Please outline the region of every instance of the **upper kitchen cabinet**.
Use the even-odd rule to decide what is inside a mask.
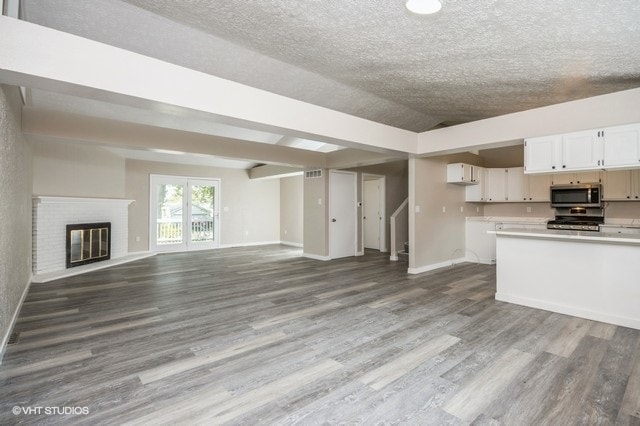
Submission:
[[[551,172],[555,171],[558,163],[562,154],[561,147],[561,135],[549,136],[525,139],[524,160],[525,173],[536,173]]]
[[[482,202],[486,201],[486,193],[487,173],[487,169],[480,167],[474,166],[474,177],[477,183],[476,185],[467,185],[465,189],[465,200],[469,202]]]
[[[525,173],[549,173],[569,171],[633,168],[640,168],[640,124],[627,125],[549,136],[525,139]]]
[[[500,168],[487,168],[486,191],[486,201],[491,201],[495,202],[500,201],[508,201],[508,189],[507,185],[508,173],[508,169]]]
[[[561,140],[561,149],[562,151],[561,162],[559,170],[583,170],[596,169],[601,166],[602,156],[602,142],[598,132],[592,131],[583,131],[562,135]]]
[[[603,165],[605,169],[617,168],[640,167],[640,124],[632,124],[634,125],[617,126],[600,131],[604,141]]]
[[[465,185],[475,185],[479,183],[478,178],[481,168],[472,165],[461,163],[456,163],[452,164],[447,164],[447,183],[455,183]]]

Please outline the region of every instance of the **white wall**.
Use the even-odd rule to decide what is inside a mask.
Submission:
[[[280,240],[286,243],[296,245],[303,245],[303,176],[294,176],[280,179]]]
[[[409,242],[410,246],[409,271],[416,273],[447,265],[465,256],[465,217],[482,214],[482,208],[478,213],[474,204],[465,202],[465,186],[446,183],[446,170],[449,163],[462,162],[473,163],[478,157],[471,154],[461,154],[448,156],[409,160]],[[415,211],[418,206],[420,211]]]
[[[125,198],[136,200],[129,206],[129,252],[148,251],[149,225],[149,175],[154,174],[221,179],[221,246],[280,242],[280,184],[278,179],[250,180],[246,170],[175,164],[130,160],[126,160],[126,185]]]
[[[125,193],[125,160],[98,146],[69,143],[43,142],[33,142],[33,195],[62,196],[104,198],[123,198]]]
[[[14,87],[0,86],[0,201],[0,262],[0,356],[3,351],[12,325],[12,320],[18,311],[21,298],[27,288],[31,278],[31,259],[32,253],[31,220],[32,155],[30,145],[23,136],[20,130],[21,116],[21,102],[18,89]]]

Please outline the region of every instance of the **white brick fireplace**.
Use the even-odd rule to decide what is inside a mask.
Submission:
[[[134,200],[114,199],[62,197],[47,196],[33,197],[33,274],[37,275],[66,270],[66,225],[70,224],[104,222],[111,222],[111,259],[127,256],[128,250],[128,205]]]

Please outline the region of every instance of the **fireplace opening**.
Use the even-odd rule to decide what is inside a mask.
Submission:
[[[66,226],[66,267],[69,268],[110,259],[111,253],[111,222],[102,222],[104,223],[72,224]]]

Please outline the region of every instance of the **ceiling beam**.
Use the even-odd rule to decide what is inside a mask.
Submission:
[[[216,156],[223,158],[297,167],[324,167],[326,162],[326,154],[282,146],[253,142],[145,125],[67,113],[39,110],[24,106],[22,120],[22,129],[25,134],[65,141],[77,141],[117,147],[166,152]]]
[[[522,143],[524,138],[549,135],[640,122],[640,88],[638,88],[529,110],[429,131],[419,134],[418,151],[419,156],[430,156],[513,145]]]
[[[416,152],[417,133],[396,128],[282,96],[80,37],[9,17],[0,16],[0,83],[36,88],[119,104],[160,111],[180,116],[192,116],[227,124],[344,146],[384,152]]]

